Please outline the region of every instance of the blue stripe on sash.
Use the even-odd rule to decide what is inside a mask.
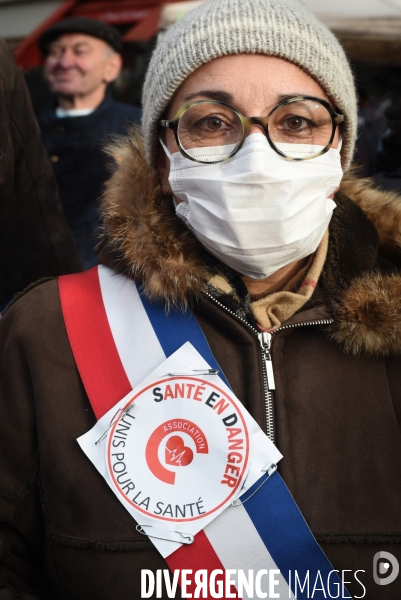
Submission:
[[[150,302],[139,290],[141,300],[144,307],[161,346],[167,358],[170,356],[189,340],[202,357],[207,361],[211,368],[218,369],[219,375],[228,387],[230,387],[228,381],[214,357],[207,341],[193,313],[189,310],[186,313],[172,310],[167,313],[162,305]]]
[[[242,502],[249,497],[244,506],[264,543],[288,585],[299,600],[310,598],[320,600],[330,597],[327,587],[328,577],[333,568],[316,541],[281,476],[276,472],[270,478],[251,498],[252,493],[259,487],[265,476],[261,477],[241,498]],[[213,355],[204,334],[192,312],[171,311],[167,313],[163,305],[149,302],[139,289],[140,297],[149,319],[167,358],[189,341],[213,369],[218,369],[220,378],[230,387],[228,382]],[[337,593],[335,584],[339,584],[342,595],[342,583],[337,574],[333,573],[330,578],[331,591]],[[351,598],[344,587],[344,594],[339,598]],[[303,585],[309,571],[309,587]],[[295,571],[299,579],[295,589]],[[319,571],[322,579],[316,580]],[[316,590],[312,596],[314,585]],[[318,590],[323,587],[325,591]]]
[[[329,590],[334,598],[336,593],[344,594],[338,598],[351,598],[345,589],[343,593],[341,581],[336,572],[332,574],[328,584],[328,577],[333,568],[315,539],[281,476],[276,472],[269,479],[254,495],[250,497],[260,484],[262,479],[258,480],[241,498],[242,502],[249,498],[243,505],[268,550],[298,600],[313,598],[317,600],[330,597]],[[309,585],[303,586],[309,572]],[[295,583],[295,571],[299,579]],[[312,596],[314,585],[316,589]]]

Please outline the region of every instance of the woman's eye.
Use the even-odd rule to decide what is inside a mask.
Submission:
[[[288,118],[285,123],[287,128],[294,131],[299,130],[305,127],[306,123],[305,119],[304,119],[300,117],[293,116],[293,117]]]
[[[224,124],[222,120],[218,118],[214,117],[212,117],[205,120],[205,124],[208,129],[216,131],[224,128]]]

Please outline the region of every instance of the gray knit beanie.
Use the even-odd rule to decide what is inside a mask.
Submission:
[[[177,89],[188,76],[202,65],[218,57],[242,53],[264,54],[284,58],[302,68],[320,84],[345,117],[343,134],[342,159],[344,169],[348,168],[352,159],[356,137],[357,123],[357,101],[352,73],[343,49],[333,34],[298,0],[209,0],[177,22],[161,37],[151,59],[143,88],[143,117],[142,124],[145,141],[147,162],[156,166],[158,135],[158,122]]]

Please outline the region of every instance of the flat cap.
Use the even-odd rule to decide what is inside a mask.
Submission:
[[[94,19],[83,17],[72,17],[60,21],[45,31],[39,38],[39,48],[44,55],[48,55],[48,45],[62,35],[68,33],[82,33],[102,40],[108,44],[118,52],[121,52],[122,46],[122,41],[120,33],[117,29],[105,23]]]

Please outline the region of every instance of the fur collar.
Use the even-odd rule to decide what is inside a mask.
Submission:
[[[358,179],[349,174],[343,181],[340,192],[336,197],[337,208],[334,212],[330,230],[329,253],[314,301],[326,303],[334,318],[332,337],[350,353],[387,356],[401,353],[401,230],[401,198],[393,192],[383,192],[374,188],[370,180]],[[102,199],[102,212],[104,223],[104,234],[101,246],[101,257],[116,269],[141,282],[148,297],[156,302],[164,301],[168,307],[185,307],[203,292],[213,271],[210,256],[176,216],[171,199],[162,195],[156,170],[149,167],[144,158],[143,142],[138,131],[133,129],[129,137],[119,139],[107,150],[116,166]]]

